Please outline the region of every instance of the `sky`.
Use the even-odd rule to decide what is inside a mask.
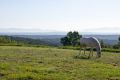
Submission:
[[[120,0],[0,0],[0,32],[52,32],[56,31],[54,32],[75,31],[84,32],[89,33],[87,32],[98,33],[115,33],[120,34]]]

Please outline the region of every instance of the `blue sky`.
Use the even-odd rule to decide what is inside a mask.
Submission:
[[[76,30],[82,32],[104,33],[120,33],[120,0],[0,0],[0,31],[6,32],[8,31],[15,32],[26,32],[24,31],[33,32],[37,32],[56,31],[65,31]]]

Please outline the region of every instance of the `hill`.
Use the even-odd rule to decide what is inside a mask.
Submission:
[[[65,36],[66,35],[13,35],[11,36],[20,37],[28,38],[35,39],[40,39],[49,43],[51,43],[58,46],[61,45],[60,40],[61,38]],[[99,39],[99,40],[103,40],[105,44],[113,45],[118,43],[118,39],[119,35],[83,35],[83,37],[95,37]]]
[[[66,35],[11,35],[14,37],[20,37],[34,39],[39,39],[46,42],[51,43],[53,45],[59,46],[63,44],[60,43],[60,39]]]
[[[35,39],[22,37],[10,36],[0,36],[0,45],[20,45],[18,46],[27,45],[35,46],[33,45],[38,46],[42,45],[51,46],[57,46],[57,44],[55,44],[49,41],[49,40]]]
[[[118,53],[114,53],[102,52],[102,57],[98,59],[96,58],[95,57],[95,52],[93,57],[91,59],[76,57],[78,55],[78,51],[76,50],[70,50],[51,48],[47,48],[23,47],[18,47],[12,46],[14,47],[8,46],[0,46],[0,79],[3,80],[119,80],[120,78],[120,60],[119,62],[120,54]]]
[[[95,37],[99,39],[99,40],[103,40],[105,44],[113,45],[118,43],[118,39],[119,35],[84,35],[84,37]]]

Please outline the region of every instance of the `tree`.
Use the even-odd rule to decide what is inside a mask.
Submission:
[[[120,35],[118,39],[118,45],[120,49]]]
[[[114,45],[113,46],[114,49],[119,49],[120,47],[120,35],[118,38],[118,43]]]
[[[64,46],[69,45],[75,46],[79,44],[80,39],[82,36],[83,35],[78,35],[80,34],[76,31],[72,32],[71,30],[70,32],[68,32],[66,36],[62,38],[61,37],[61,42]]]
[[[70,41],[68,37],[63,37],[62,39],[61,37],[61,42],[64,46],[71,45]]]
[[[119,41],[120,43],[120,35],[118,39]]]

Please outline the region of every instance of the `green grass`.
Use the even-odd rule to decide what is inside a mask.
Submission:
[[[102,51],[105,52],[120,53],[120,49],[107,48],[102,48]],[[61,46],[57,48],[62,49],[69,49],[76,50],[80,50],[80,46],[74,46],[76,47],[72,46]],[[88,51],[91,49],[89,48],[85,49]],[[96,50],[94,49],[93,49],[94,51]]]
[[[76,50],[70,50],[53,48],[27,47],[4,46],[0,46],[0,80],[119,80],[120,78],[120,54],[118,53],[116,53],[102,52],[102,57],[98,59],[95,56],[95,52],[93,57],[89,59],[86,58],[86,56],[80,57],[81,56],[77,56],[79,52]]]

